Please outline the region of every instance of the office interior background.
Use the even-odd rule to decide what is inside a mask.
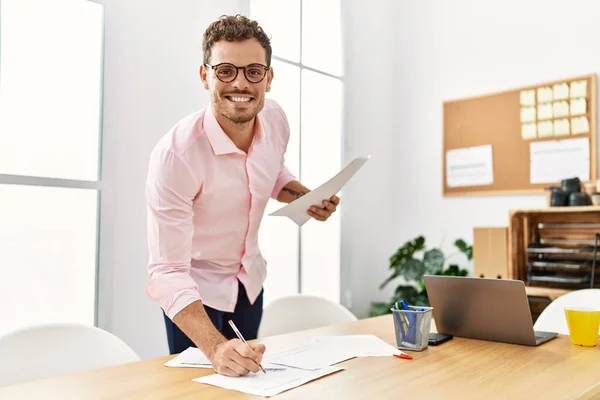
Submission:
[[[380,291],[379,285],[388,275],[389,258],[402,243],[420,234],[447,250],[459,236],[471,241],[473,226],[507,226],[509,209],[545,206],[545,195],[450,197],[442,196],[442,104],[445,100],[590,73],[590,66],[600,65],[600,54],[595,51],[598,4],[591,0],[558,1],[394,0],[353,1],[349,0],[181,0],[169,2],[153,0],[0,0],[0,273],[0,333],[32,323],[72,321],[94,324],[119,336],[144,358],[168,354],[161,310],[144,295],[147,272],[146,213],[144,189],[149,153],[159,138],[180,118],[208,104],[208,93],[202,88],[197,71],[202,59],[202,33],[208,24],[223,14],[243,14],[257,19],[272,38],[275,78],[269,96],[281,103],[289,118],[292,136],[286,163],[307,187],[317,187],[357,156],[372,155],[370,160],[342,191],[339,211],[325,224],[312,221],[300,229],[288,220],[267,215],[282,205],[270,201],[260,233],[260,244],[268,263],[265,302],[293,293],[317,294],[343,304],[360,318],[367,316],[371,302],[389,299],[393,284]]]

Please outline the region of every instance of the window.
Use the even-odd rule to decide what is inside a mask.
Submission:
[[[3,275],[0,284],[0,334],[32,324],[62,322],[77,322],[92,325],[96,322],[96,284],[100,180],[99,176],[103,43],[103,6],[84,0],[0,0],[0,271]]]
[[[306,187],[315,188],[337,173],[341,169],[343,84],[342,71],[341,8],[339,0],[320,1],[316,0],[250,0],[250,17],[256,19],[270,37],[273,50],[273,61],[274,79],[271,92],[266,95],[280,104],[288,116],[291,132],[291,136],[286,155],[286,165]],[[259,245],[268,264],[267,278],[265,284],[265,304],[282,296],[298,293],[318,295],[336,302],[340,301],[340,209],[325,223],[311,220],[300,229],[290,220],[267,216],[273,211],[284,205],[270,199],[259,234]]]

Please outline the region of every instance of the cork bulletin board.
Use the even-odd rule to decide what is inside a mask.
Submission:
[[[461,195],[484,195],[530,193],[539,193],[549,186],[554,186],[560,183],[559,177],[579,176],[582,181],[593,181],[597,180],[596,75],[592,74],[533,85],[476,97],[447,101],[443,105],[443,192],[444,196]]]

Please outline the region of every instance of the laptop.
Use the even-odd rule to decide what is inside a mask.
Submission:
[[[433,309],[433,318],[438,332],[460,337],[523,345],[534,346],[544,343],[557,336],[555,332],[534,331],[532,319],[524,283],[519,280],[424,275],[424,280],[430,304]]]

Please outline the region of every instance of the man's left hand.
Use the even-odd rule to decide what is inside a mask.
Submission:
[[[321,221],[326,221],[336,210],[338,204],[339,206],[340,199],[334,195],[328,200],[323,200],[322,207],[315,206],[311,206],[309,210],[308,209],[308,214],[315,219]]]

